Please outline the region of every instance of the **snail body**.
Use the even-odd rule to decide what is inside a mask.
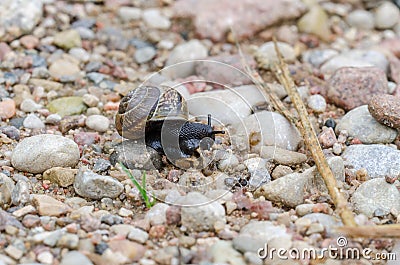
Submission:
[[[125,138],[136,140],[139,139],[145,139],[146,145],[154,149],[160,154],[166,154],[169,160],[191,157],[199,147],[203,139],[208,137],[214,140],[216,134],[225,132],[221,131],[214,131],[211,125],[211,117],[209,114],[208,124],[197,123],[188,121],[188,112],[187,105],[180,93],[172,88],[148,86],[142,86],[130,91],[121,101],[118,113],[115,120],[117,130],[119,134]]]

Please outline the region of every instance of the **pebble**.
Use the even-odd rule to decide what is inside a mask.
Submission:
[[[200,193],[196,192],[189,192],[187,195],[179,199],[177,202],[179,205],[186,206],[181,208],[181,222],[183,226],[190,230],[199,232],[204,231],[210,231],[214,229],[214,224],[217,222],[226,223],[225,210],[223,206],[216,201],[212,201]]]
[[[125,262],[121,262],[117,264],[122,264],[126,263],[131,264],[141,259],[143,256],[145,252],[145,247],[135,242],[132,242],[128,240],[113,240],[108,243],[109,247],[113,252],[123,256],[125,260]],[[115,254],[112,256],[116,256]]]
[[[140,19],[142,16],[142,11],[140,8],[125,6],[119,7],[118,14],[122,21],[127,22]]]
[[[79,47],[74,47],[76,48],[71,48],[68,53],[78,60],[82,62],[88,62],[90,58],[90,54],[84,49]]]
[[[218,158],[220,158],[217,165],[217,166],[219,170],[224,171],[232,169],[238,166],[239,165],[239,161],[237,157],[231,152],[218,152],[216,155],[216,160],[218,155]]]
[[[357,213],[362,213],[371,218],[373,217],[375,212],[379,209],[379,210],[384,211],[382,215],[386,215],[394,210],[398,212],[400,211],[400,193],[395,185],[390,184],[386,182],[385,178],[375,178],[362,183],[354,193],[351,200]]]
[[[80,69],[78,65],[73,62],[69,60],[62,59],[58,59],[51,64],[49,68],[49,75],[55,79],[61,79],[65,77],[77,77],[80,72]]]
[[[264,66],[265,65],[267,69],[268,68],[274,63],[278,62],[278,58],[275,50],[274,43],[271,41],[263,44],[258,48],[257,52],[257,56]],[[295,58],[296,60],[296,55],[294,50],[292,46],[286,43],[282,42],[278,42],[278,47],[285,61],[285,62],[289,63],[294,62]]]
[[[9,177],[4,174],[0,173],[0,206],[4,207],[4,209],[6,205],[10,205],[12,192],[15,186],[14,181]]]
[[[45,128],[45,124],[44,123],[39,117],[32,113],[27,115],[23,122],[23,126],[26,128],[33,129],[40,129]]]
[[[118,181],[112,177],[108,176],[99,175],[89,170],[85,170],[84,168],[81,168],[75,178],[74,187],[76,193],[83,197],[93,199],[101,199],[106,197],[111,198],[115,198],[121,194],[123,190],[123,185]]]
[[[70,233],[66,233],[61,236],[62,237],[58,240],[57,245],[58,247],[72,249],[76,249],[78,248],[79,240],[79,236],[75,234]]]
[[[394,141],[397,135],[397,131],[393,129],[379,123],[373,118],[368,110],[368,105],[362,105],[350,111],[338,121],[336,128],[336,133],[338,134],[342,131],[346,130],[349,136],[359,139],[363,143],[367,144],[382,143],[390,143]]]
[[[63,167],[73,167],[77,164],[80,157],[79,149],[77,144],[71,140],[62,136],[47,134],[42,134],[40,135],[32,136],[25,139],[18,143],[13,152],[11,158],[12,165],[18,170],[33,173],[41,173],[50,168],[58,166]]]
[[[51,101],[47,106],[50,112],[59,114],[62,117],[66,116],[70,116],[83,113],[86,109],[86,107],[83,101],[82,97],[78,97],[73,96],[69,97],[64,97],[56,99]]]
[[[314,111],[314,112],[321,113],[325,111],[327,106],[327,104],[325,100],[325,98],[320,95],[316,94],[317,95],[312,95],[308,98],[307,103],[308,107]]]
[[[34,112],[42,108],[43,106],[41,104],[37,104],[34,100],[27,98],[22,101],[20,105],[20,109],[25,112]]]
[[[143,20],[148,27],[157,29],[161,29],[166,30],[170,28],[171,24],[170,20],[162,14],[161,13],[159,9],[155,9],[152,8],[144,10],[142,14]]]
[[[4,249],[4,252],[8,255],[16,260],[18,260],[23,256],[24,252],[18,248],[12,245],[10,245]]]
[[[109,160],[101,159],[97,159],[93,167],[93,171],[97,173],[100,172],[104,172],[111,168],[111,162],[110,164]]]
[[[32,35],[26,35],[21,38],[20,39],[21,44],[26,48],[28,49],[32,49],[36,47],[39,43],[39,39],[36,37]]]
[[[207,57],[208,51],[206,47],[198,40],[194,39],[182,44],[177,45],[170,53],[166,62],[167,68],[162,70],[162,74],[172,79],[179,78],[183,78],[195,74],[195,62],[192,60],[203,59]],[[189,61],[191,62],[184,62]]]
[[[209,57],[205,60],[195,62],[195,69],[196,75],[203,77],[206,81],[214,82],[217,84],[229,86],[239,86],[243,85],[252,84],[252,81],[247,74],[244,74],[245,70],[242,64],[242,57],[237,54],[233,55],[225,55]],[[257,65],[252,56],[244,55],[247,64],[252,68]]]
[[[53,81],[42,79],[35,78],[31,78],[28,83],[33,86],[38,87],[43,87],[47,92],[52,91],[60,91],[63,87],[63,85],[61,83]]]
[[[215,244],[212,245],[208,251],[212,257],[213,262],[217,264],[225,264],[240,265],[244,265],[246,264],[241,254],[232,247],[232,242],[222,240],[218,240]]]
[[[154,58],[157,54],[157,51],[151,46],[147,46],[136,50],[134,54],[135,61],[139,64],[147,63],[148,62]]]
[[[289,166],[279,165],[277,166],[276,166],[271,175],[274,180],[283,176],[293,173],[293,171]]]
[[[78,170],[76,169],[65,168],[59,167],[54,167],[47,170],[43,173],[43,179],[46,180],[50,180],[50,182],[54,183],[62,187],[67,187],[73,184],[75,179],[75,176]]]
[[[15,115],[16,111],[16,108],[14,100],[8,99],[6,99],[0,102],[0,118],[3,119],[7,119],[11,118]]]
[[[303,53],[302,56],[302,61],[307,62],[316,68],[319,68],[323,63],[337,55],[338,55],[338,51],[331,49],[311,49],[313,50],[308,50]]]
[[[38,212],[40,216],[59,216],[71,211],[71,208],[67,205],[47,195],[41,195],[35,194],[32,201]]]
[[[337,70],[328,81],[329,88],[328,89],[327,96],[328,100],[347,111],[351,110],[359,106],[368,104],[372,97],[376,94],[383,94],[388,92],[388,82],[385,73],[381,70],[375,67],[363,67],[359,68],[353,67],[344,67]]]
[[[329,75],[333,73],[340,68],[345,67],[356,67],[354,68],[370,67],[374,66],[378,68],[387,73],[389,67],[389,63],[384,54],[380,52],[373,50],[365,50],[353,49],[355,50],[350,50],[333,57],[321,66],[320,70],[324,73]]]
[[[336,142],[337,144],[337,139],[334,130],[330,127],[323,129],[323,130],[318,136],[319,143],[320,143],[323,148],[328,148],[333,147]]]
[[[1,126],[0,128],[0,132],[6,135],[11,139],[18,140],[20,139],[20,132],[16,127],[12,126]]]
[[[295,165],[303,163],[307,160],[307,156],[301,153],[291,151],[277,147],[273,146],[262,146],[260,154],[261,157],[266,159],[271,160],[276,163],[282,165]]]
[[[259,151],[263,145],[270,146],[276,146],[280,148],[290,150],[292,151],[297,149],[301,139],[299,133],[296,128],[292,125],[281,115],[274,112],[262,111],[251,115],[235,124],[236,128],[236,132],[231,137],[232,143],[234,148],[240,150],[250,150],[250,147],[255,152]]]
[[[331,34],[329,20],[328,16],[324,9],[317,4],[312,6],[308,12],[299,19],[297,25],[300,32],[309,33],[313,34],[319,37],[325,41],[329,41]]]
[[[23,205],[27,204],[30,200],[30,186],[26,180],[21,179],[19,180],[18,180],[13,190],[11,196],[13,206],[14,205]]]
[[[14,215],[17,219],[18,218],[22,217],[28,214],[34,213],[36,212],[36,208],[35,207],[31,205],[27,205],[27,206],[21,208],[13,212],[13,217]]]
[[[349,164],[353,166],[353,170],[354,172],[363,168],[366,169],[370,178],[382,178],[386,176],[398,176],[400,173],[400,151],[390,147],[382,145],[377,144],[369,145],[364,145],[354,145],[348,146],[342,155],[343,159]]]
[[[130,240],[135,241],[139,243],[143,244],[147,241],[149,237],[148,233],[138,228],[132,228],[127,237]]]
[[[394,96],[386,94],[382,94],[373,96],[368,105],[368,109],[371,115],[380,123],[393,128],[398,129],[400,128],[400,96]]]
[[[358,29],[366,30],[370,30],[374,28],[374,16],[372,13],[365,10],[359,9],[360,10],[355,10],[348,14],[346,18],[346,21],[349,25]]]
[[[70,29],[57,33],[54,37],[54,41],[53,41],[55,45],[61,48],[68,50],[75,47],[80,47],[82,46],[82,42],[79,33],[74,29]]]
[[[45,264],[53,264],[54,257],[53,256],[50,251],[44,251],[40,253],[37,256],[37,260],[42,263]]]
[[[66,253],[65,253],[62,258],[60,264],[61,265],[77,265],[75,264],[84,265],[93,265],[93,264],[85,255],[78,251],[70,251]]]
[[[162,203],[158,203],[152,207],[146,214],[146,216],[145,218],[149,221],[152,226],[157,225],[165,224],[166,222],[166,212],[169,207],[167,204]]]
[[[47,124],[51,124],[56,125],[54,124],[59,124],[62,118],[59,114],[50,114],[50,115],[46,117],[45,122]]]
[[[251,220],[249,223],[242,227],[238,236],[233,239],[233,247],[242,253],[249,252],[257,253],[259,248],[264,248],[265,244],[267,244],[271,247],[276,247],[270,245],[269,242],[273,242],[274,238],[278,238],[284,243],[283,247],[287,246],[287,249],[290,248],[291,242],[291,236],[286,231],[285,226],[281,225],[275,225],[269,221],[259,221]]]
[[[400,18],[400,12],[398,7],[393,3],[389,1],[383,1],[378,7],[375,11],[374,16],[375,27],[378,29],[389,29],[399,22]]]
[[[108,118],[102,115],[92,115],[87,118],[85,123],[88,128],[94,130],[98,132],[105,132],[109,128],[110,122]]]

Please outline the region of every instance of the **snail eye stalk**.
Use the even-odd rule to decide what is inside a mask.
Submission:
[[[225,134],[225,131],[221,130],[222,131],[214,131],[214,129],[211,133],[211,135],[220,134]],[[211,114],[208,114],[208,126],[212,127],[211,126]]]

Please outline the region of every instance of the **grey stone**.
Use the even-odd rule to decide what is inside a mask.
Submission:
[[[92,199],[99,199],[107,197],[110,198],[115,198],[121,194],[123,190],[123,185],[117,180],[109,176],[99,175],[87,169],[81,168],[75,178],[74,187],[75,190],[80,196]]]
[[[399,22],[400,16],[400,12],[398,7],[393,3],[389,1],[381,1],[383,2],[379,6],[375,11],[375,24],[376,28],[381,29],[389,29]]]
[[[303,61],[306,62],[310,63],[313,67],[319,68],[323,63],[337,55],[338,55],[338,51],[331,49],[315,49],[311,50],[308,50],[303,53],[302,56]]]
[[[41,173],[50,168],[58,166],[63,167],[73,167],[78,163],[80,156],[78,145],[73,141],[67,138],[61,136],[48,134],[42,134],[26,138],[19,143],[15,148],[12,154],[11,159],[12,164],[17,170],[33,173]]]
[[[12,196],[12,192],[15,186],[14,181],[9,177],[2,173],[0,173],[0,205],[1,207],[5,207],[7,204],[9,207],[11,200]]]
[[[318,94],[314,95],[312,95],[308,98],[307,103],[309,108],[318,113],[324,112],[326,110],[327,104],[325,98]]]
[[[278,61],[278,58],[275,49],[273,41],[269,41],[260,46],[257,51],[257,57],[262,58],[262,64],[267,68]],[[296,59],[296,55],[294,50],[292,46],[286,43],[282,42],[278,42],[278,47],[285,61],[289,63],[294,61]]]
[[[309,219],[313,223],[317,222],[323,225],[325,230],[328,234],[330,236],[334,231],[333,229],[336,227],[341,226],[343,225],[341,221],[333,216],[327,214],[321,213],[311,213],[301,217],[304,219]]]
[[[149,237],[148,233],[138,228],[133,228],[129,233],[127,237],[128,237],[128,239],[135,241],[139,243],[144,244],[147,240]]]
[[[41,105],[36,103],[34,100],[28,98],[26,99],[25,99],[21,102],[20,109],[25,112],[33,112],[38,110],[44,106]]]
[[[375,178],[362,183],[354,193],[351,200],[357,213],[362,213],[371,218],[377,210],[383,211],[383,215],[390,214],[391,210],[400,211],[400,193],[395,185],[390,184],[386,182],[384,178]]]
[[[182,225],[193,231],[210,231],[214,230],[214,223],[219,222],[226,223],[225,214],[225,210],[223,206],[217,202],[211,200],[200,193],[196,192],[190,192],[185,196],[179,199],[177,203],[182,206],[181,213],[181,219]]]
[[[156,55],[157,53],[155,49],[151,46],[147,46],[136,50],[134,55],[135,61],[139,64],[146,63],[153,59]]]
[[[349,136],[357,138],[363,143],[367,144],[382,143],[389,143],[394,141],[397,135],[397,131],[396,130],[381,124],[374,119],[369,112],[367,105],[363,105],[350,111],[338,121],[338,123],[335,129],[337,134],[344,130],[346,130]]]
[[[272,161],[282,165],[295,165],[303,163],[307,160],[307,156],[301,153],[291,151],[283,149],[278,147],[272,146],[262,146],[261,149],[260,156],[263,158],[272,160]]]
[[[15,205],[23,205],[27,204],[30,200],[30,196],[29,183],[24,180],[18,180],[12,192],[12,204]]]
[[[105,132],[109,128],[110,122],[108,118],[102,115],[92,115],[88,117],[85,122],[87,127],[96,131],[101,132]]]
[[[398,176],[400,173],[400,151],[383,145],[373,144],[375,145],[352,145],[347,147],[342,156],[345,162],[353,166],[353,171],[355,171],[363,168],[367,170],[368,174],[371,178],[383,177],[388,176]]]
[[[149,221],[151,225],[156,225],[165,224],[166,222],[166,212],[169,207],[167,204],[163,203],[158,203],[152,207],[151,208],[146,214],[146,216],[145,218]]]
[[[366,10],[358,9],[360,10],[355,10],[348,14],[346,18],[347,23],[351,26],[359,29],[370,30],[374,28],[374,15]]]
[[[126,6],[122,6],[118,11],[118,14],[121,19],[126,22],[129,21],[140,19],[142,15],[142,10],[139,8]]]
[[[34,114],[28,114],[26,118],[25,118],[23,122],[23,126],[26,128],[33,129],[41,129],[45,128],[45,125],[41,119]]]
[[[168,29],[171,25],[171,23],[169,19],[163,15],[161,13],[159,9],[151,8],[143,11],[142,18],[143,16],[143,20],[147,25],[148,27],[158,29]]]

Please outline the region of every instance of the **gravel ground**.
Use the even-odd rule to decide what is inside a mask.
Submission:
[[[253,84],[242,63],[244,59],[249,67],[256,69],[291,112],[294,108],[283,87],[274,80],[271,67],[277,59],[272,40],[274,36],[294,79],[332,171],[360,226],[400,223],[400,32],[400,11],[396,1],[344,0],[329,1],[273,0],[220,1],[202,0],[118,0],[68,1],[46,0],[2,0],[0,7],[0,264],[108,264],[232,264],[399,264],[394,261],[326,257],[326,260],[259,258],[259,248],[314,249],[318,251],[329,246],[371,249],[371,253],[395,253],[400,260],[400,241],[388,239],[349,239],[344,245],[334,228],[342,225],[323,181],[297,129],[273,109],[265,95]],[[211,113],[213,130],[224,130],[226,134],[217,134],[211,148],[197,149],[192,157],[176,160],[145,146],[145,139],[128,140],[133,129],[118,131],[115,119],[121,100],[130,91],[142,85],[174,87],[183,99],[168,99],[168,108],[177,108],[182,101],[187,105],[190,121],[207,124],[207,115]],[[140,181],[146,175],[145,187],[153,207],[147,207],[140,191],[121,168],[120,161],[130,168],[132,176]],[[240,40],[242,57],[234,40]]]

